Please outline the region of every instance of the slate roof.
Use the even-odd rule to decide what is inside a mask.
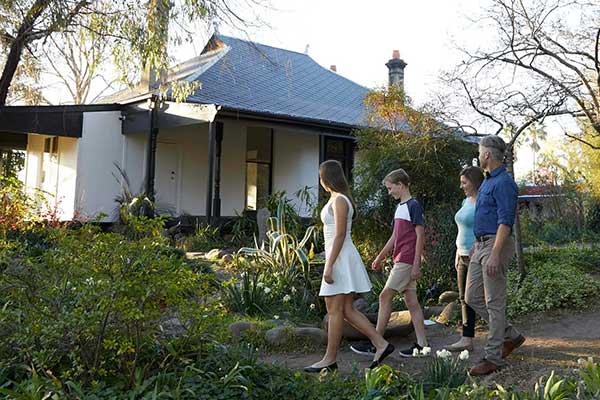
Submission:
[[[174,68],[172,72],[173,77],[190,81],[197,81],[202,85],[194,94],[188,97],[187,102],[217,104],[227,108],[243,111],[269,114],[280,117],[305,119],[337,125],[363,126],[365,114],[363,100],[369,89],[355,83],[320,65],[306,54],[282,49],[225,36],[213,37],[201,55]]]

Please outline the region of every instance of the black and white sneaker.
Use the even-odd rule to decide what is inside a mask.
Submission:
[[[365,342],[358,342],[350,346],[350,349],[354,352],[361,355],[369,356],[373,356],[376,354],[376,350],[375,346],[373,346],[371,342],[363,341]]]
[[[419,357],[428,356],[431,350],[429,347],[425,347],[425,351],[424,352],[424,347],[421,346],[417,343],[413,343],[415,344],[411,347],[403,350],[400,350],[399,355],[402,357],[406,358]]]

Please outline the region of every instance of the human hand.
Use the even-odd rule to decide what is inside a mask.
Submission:
[[[500,264],[499,260],[499,256],[492,254],[491,254],[488,259],[486,264],[487,274],[490,276],[494,276],[498,273],[499,269],[499,264]]]
[[[325,282],[329,284],[334,284],[333,275],[332,267],[326,267],[324,271],[324,278]]]
[[[382,265],[381,266],[382,261],[378,256],[373,262],[371,266],[372,269],[376,271],[381,271]]]
[[[411,270],[411,280],[417,281],[422,275],[420,267],[420,265],[413,265],[412,269]]]

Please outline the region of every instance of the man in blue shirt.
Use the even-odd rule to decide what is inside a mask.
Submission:
[[[503,162],[506,144],[499,136],[490,135],[481,139],[479,146],[479,157],[480,165],[486,172],[486,178],[479,189],[476,205],[474,226],[475,242],[472,249],[466,286],[466,303],[489,324],[488,340],[485,349],[485,357],[482,362],[471,369],[470,374],[474,376],[486,375],[495,372],[506,364],[505,357],[524,343],[525,339],[505,318],[506,302],[506,282],[508,266],[515,250],[515,245],[511,233],[514,222],[517,204],[517,186],[506,170]]]

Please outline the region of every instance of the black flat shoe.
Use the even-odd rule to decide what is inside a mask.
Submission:
[[[308,373],[321,373],[324,369],[328,372],[332,372],[338,369],[337,361],[327,366],[321,367],[315,367],[311,366],[307,367],[304,367],[304,371]]]
[[[371,369],[376,367],[381,364],[382,361],[388,356],[394,352],[395,348],[391,343],[388,343],[387,347],[378,359],[372,362],[368,368]]]

